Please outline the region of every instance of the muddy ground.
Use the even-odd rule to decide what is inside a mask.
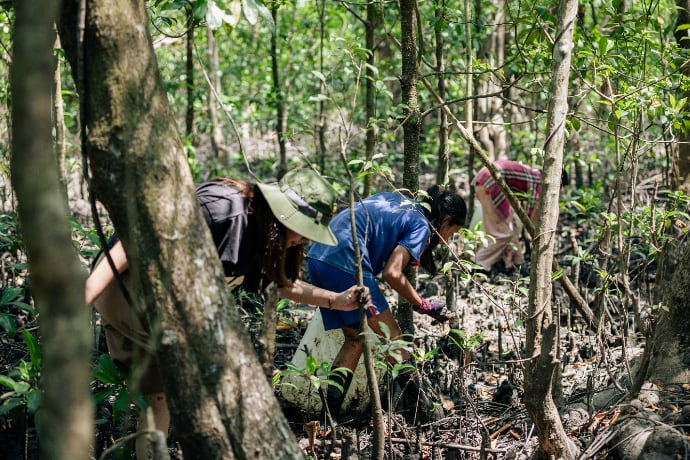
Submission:
[[[393,452],[389,458],[458,459],[482,458],[511,459],[532,457],[538,449],[537,434],[522,401],[524,352],[528,281],[525,270],[508,273],[497,270],[491,273],[429,279],[422,274],[419,279],[420,292],[443,301],[450,292],[454,297],[455,318],[449,323],[435,324],[430,318],[415,314],[415,348],[429,354],[417,364],[425,390],[439,405],[435,421],[415,424],[396,410],[385,410],[387,452]],[[552,300],[554,317],[560,321],[561,367],[561,390],[559,405],[565,430],[579,450],[579,458],[687,458],[689,451],[683,428],[690,423],[690,386],[663,388],[647,383],[641,395],[633,400],[626,398],[644,342],[631,312],[623,319],[615,299],[605,303],[608,327],[598,335],[587,329],[561,289],[555,282]],[[359,413],[346,417],[335,439],[324,432],[309,433],[316,417],[285,400],[278,385],[274,391],[307,459],[340,458],[344,450],[364,459],[371,457],[372,429],[368,415]],[[0,459],[38,459],[37,438],[32,418],[21,408],[0,417]],[[279,312],[280,321],[275,358],[275,370],[284,370],[295,352],[314,311],[308,306],[293,305]],[[95,459],[130,430],[126,423],[114,417],[113,396],[98,405],[94,452]],[[586,266],[572,267],[568,234],[563,233],[557,257],[592,305],[596,303],[596,283],[591,279],[593,271]],[[2,332],[0,336],[0,374],[4,374],[28,359],[27,349],[20,336],[10,337]],[[632,279],[642,305],[650,302],[648,294],[654,281],[654,267],[644,265]],[[674,440],[664,439],[628,446],[624,439],[640,439],[650,432],[649,426],[665,426]],[[251,336],[257,338],[261,320],[254,312],[245,312],[244,319]],[[172,429],[168,452],[173,459],[183,458]],[[35,328],[35,318],[19,313],[17,326]],[[105,458],[133,458],[131,451],[124,449]],[[398,390],[383,383],[380,389],[382,394],[395,396]],[[463,351],[458,345],[463,339],[478,339]],[[93,360],[106,351],[99,339]],[[395,309],[396,295],[387,289],[389,301]],[[104,388],[94,380],[94,392]]]

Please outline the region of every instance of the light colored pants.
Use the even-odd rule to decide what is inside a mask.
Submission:
[[[117,281],[113,281],[106,287],[104,291],[95,302],[95,307],[101,317],[101,323],[104,331],[109,354],[115,363],[130,369],[135,365],[144,366],[139,382],[139,388],[144,395],[163,391],[163,386],[153,344],[149,333],[125,298]],[[129,275],[127,271],[121,275],[126,288],[130,289]],[[104,256],[96,263],[107,263]]]
[[[522,223],[514,212],[507,218],[495,210],[490,194],[484,186],[478,184],[475,189],[475,196],[477,200],[471,226],[474,227],[478,221],[482,222],[482,230],[493,237],[496,241],[477,251],[473,261],[485,269],[490,270],[493,264],[502,259],[507,269],[524,263],[524,246],[520,239],[523,227]]]

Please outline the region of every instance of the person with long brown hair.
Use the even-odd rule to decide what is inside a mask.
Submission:
[[[261,294],[271,282],[276,284],[280,296],[305,304],[327,307],[333,310],[357,310],[361,296],[367,296],[367,289],[353,286],[340,292],[336,292],[316,287],[300,279],[304,245],[311,240],[326,245],[336,245],[337,241],[328,224],[336,208],[336,191],[317,173],[308,169],[296,169],[288,172],[280,182],[252,184],[232,179],[216,179],[196,186],[196,194],[206,222],[211,232],[228,283],[232,289]],[[101,254],[96,261],[85,287],[86,305],[94,304],[101,317],[109,353],[114,362],[127,368],[137,365],[145,367],[139,383],[140,389],[152,410],[156,429],[167,435],[170,419],[162,380],[155,357],[155,347],[144,321],[138,318],[116,279],[110,266]],[[109,251],[115,266],[127,288],[130,283],[125,249],[120,241],[114,240]],[[147,458],[147,442],[137,440],[137,459]],[[140,416],[139,428],[147,428],[145,418]]]

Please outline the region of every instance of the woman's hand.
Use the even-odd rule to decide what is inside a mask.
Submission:
[[[364,303],[368,304],[370,301],[369,287],[360,287],[356,285],[336,295],[330,302],[330,308],[334,310],[351,311],[359,308],[360,303]]]

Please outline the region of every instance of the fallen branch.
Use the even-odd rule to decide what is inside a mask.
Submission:
[[[453,443],[449,443],[431,442],[421,441],[422,445],[439,448],[443,448],[466,451],[473,452],[483,452],[493,454],[505,454],[509,451],[506,449],[491,449],[459,444]],[[409,439],[401,438],[391,438],[390,441],[394,443],[403,444],[407,444],[411,441]]]

